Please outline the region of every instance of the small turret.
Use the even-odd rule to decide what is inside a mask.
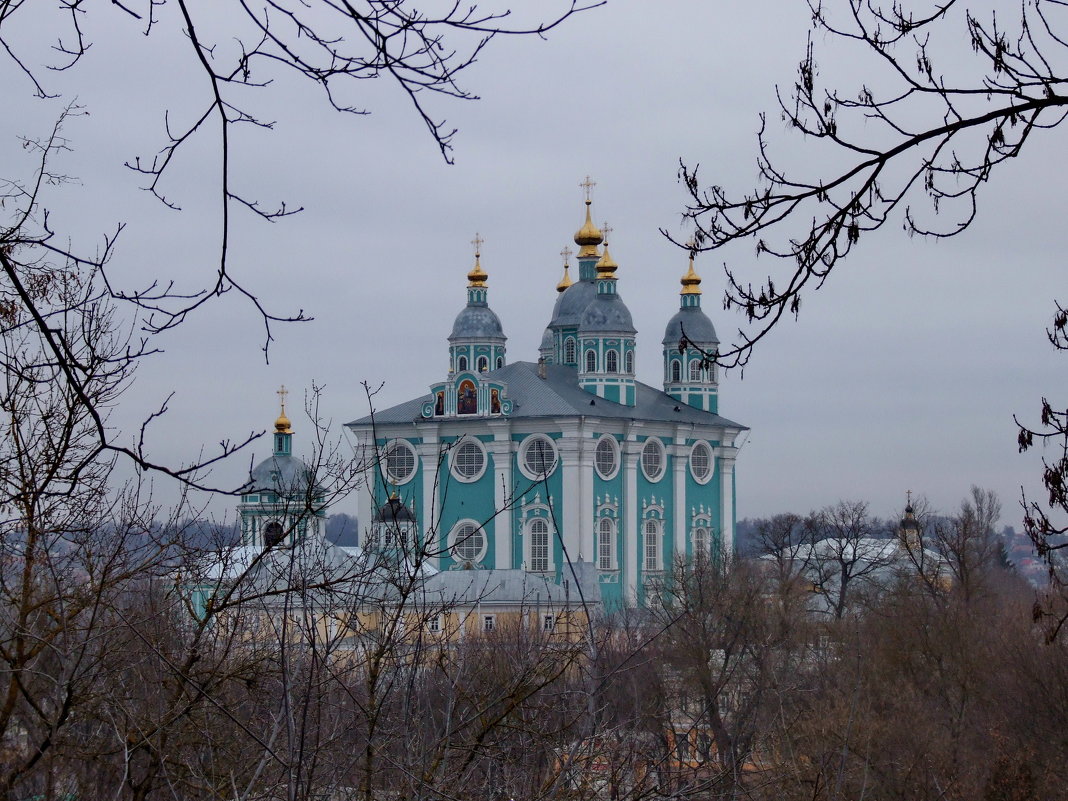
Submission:
[[[680,309],[668,322],[662,342],[664,363],[664,389],[666,393],[688,405],[710,412],[718,411],[718,378],[715,364],[709,358],[718,352],[719,341],[712,322],[701,308],[701,279],[694,269],[694,253],[691,249],[687,271],[680,279]]]
[[[483,269],[480,262],[482,239],[477,233],[472,243],[475,248],[475,265],[468,274],[467,305],[456,318],[448,340],[450,345],[450,372],[461,372],[470,371],[485,372],[503,367],[505,363],[506,340],[500,320],[488,305],[487,273]]]

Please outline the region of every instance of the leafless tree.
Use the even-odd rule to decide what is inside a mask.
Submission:
[[[1028,0],[1010,10],[965,0],[907,3],[854,0],[839,4],[807,0],[813,27],[793,85],[779,90],[777,115],[807,142],[804,159],[793,163],[780,157],[763,115],[758,136],[758,185],[741,193],[704,181],[697,166],[682,164],[679,175],[689,195],[685,215],[696,224],[696,250],[715,250],[741,240],[752,240],[759,256],[770,257],[777,265],[764,280],[753,282],[728,265],[725,304],[743,309],[750,326],[712,357],[724,366],[745,365],[755,346],[785,317],[799,315],[805,293],[818,289],[862,237],[889,224],[901,224],[908,234],[946,238],[967,229],[977,217],[979,197],[991,176],[1024,149],[1033,136],[1060,125],[1068,111],[1068,20],[1061,0]],[[1056,446],[1056,457],[1046,460],[1042,480],[1049,497],[1044,507],[1024,497],[1025,527],[1041,555],[1049,561],[1053,581],[1060,587],[1065,581],[1054,554],[1063,546],[1068,523],[1068,419],[1059,404],[1043,399],[1038,424],[1020,423],[1019,448],[1026,451],[1038,439]],[[840,45],[868,54],[864,69],[828,79],[821,75],[816,49]],[[1056,348],[1065,349],[1068,314],[1058,302],[1048,337]],[[1059,613],[1052,622],[1058,629],[1065,618]]]

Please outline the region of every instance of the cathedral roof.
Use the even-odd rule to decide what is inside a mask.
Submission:
[[[627,406],[592,395],[578,385],[578,374],[576,368],[559,365],[545,365],[545,379],[539,377],[537,364],[529,362],[516,362],[484,375],[507,384],[507,396],[514,404],[510,419],[578,416],[643,420],[652,422],[685,423],[730,427],[742,430],[746,427],[715,414],[688,405],[647,384],[636,382],[636,401],[634,406]],[[422,406],[431,396],[426,395],[375,413],[374,424],[423,423],[428,422],[422,415]],[[373,419],[369,416],[354,421],[349,425],[370,425]]]
[[[618,294],[597,294],[582,314],[579,331],[588,333],[597,332],[627,333],[632,334],[636,333],[630,311]]]
[[[585,280],[573,284],[563,292],[559,294],[554,305],[552,317],[549,324],[550,328],[576,327],[580,324],[583,313],[587,307],[597,296],[596,282]]]
[[[243,494],[260,491],[272,491],[282,495],[301,495],[307,492],[309,484],[314,481],[314,473],[301,459],[287,454],[276,454],[258,463],[251,473],[250,479],[240,490]]]
[[[692,342],[700,345],[715,344],[719,343],[712,321],[698,306],[691,306],[679,310],[668,322],[662,344],[671,347],[678,346],[684,331],[687,338]]]
[[[467,305],[456,317],[451,334],[448,339],[452,341],[464,339],[480,339],[505,338],[502,325],[498,316],[487,305]]]

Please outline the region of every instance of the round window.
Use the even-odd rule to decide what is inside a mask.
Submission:
[[[462,563],[478,563],[486,553],[486,540],[485,533],[479,525],[472,521],[461,521],[454,529],[451,536],[451,552],[455,561]]]
[[[397,441],[388,445],[384,453],[385,470],[388,479],[391,483],[398,484],[404,483],[412,477],[415,471],[416,459],[414,450],[407,442]]]
[[[599,440],[595,450],[595,466],[598,474],[604,479],[612,478],[616,473],[618,465],[617,451],[615,443],[612,437],[608,436],[604,436]]]
[[[524,473],[528,478],[539,480],[551,474],[556,467],[556,452],[551,440],[546,437],[537,435],[528,438],[522,449],[522,458],[520,464]]]
[[[693,478],[699,483],[704,484],[710,479],[713,471],[713,458],[711,448],[707,442],[701,441],[693,446],[690,456],[690,467]]]
[[[452,464],[455,475],[462,480],[472,481],[481,476],[485,468],[486,458],[480,444],[476,440],[467,439],[460,443],[453,454]]]
[[[643,471],[647,479],[651,481],[658,481],[664,472],[664,449],[662,443],[657,439],[648,439],[642,449],[641,458],[641,462]]]

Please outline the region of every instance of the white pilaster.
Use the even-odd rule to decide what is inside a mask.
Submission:
[[[721,540],[723,554],[728,560],[733,557],[734,549],[734,511],[733,507],[734,491],[734,466],[738,448],[730,447],[717,448],[718,463],[717,468],[720,474],[720,492],[721,498],[720,509],[721,513],[720,520]]]
[[[357,505],[358,545],[364,546],[371,526],[374,512],[373,497],[375,482],[376,461],[376,450],[372,432],[367,431],[360,434],[357,456],[362,469],[357,486]]]
[[[422,508],[416,511],[417,524],[421,533],[422,541],[431,554],[437,554],[441,546],[441,538],[446,532],[440,531],[440,503],[437,478],[439,467],[439,439],[436,430],[421,430],[422,441],[417,447],[422,473]],[[435,567],[441,567],[441,554],[431,558]]]
[[[511,569],[513,565],[512,547],[514,527],[513,516],[512,445],[511,441],[510,422],[504,419],[488,424],[495,438],[487,445],[494,467],[494,509],[493,530],[495,547],[493,568],[498,569]]]
[[[624,606],[633,607],[637,606],[638,560],[640,556],[638,542],[638,508],[637,475],[640,446],[634,439],[634,434],[628,434],[623,446],[623,497],[621,501],[624,511],[622,556],[623,594]]]
[[[674,551],[671,562],[665,559],[665,569],[670,570],[676,561],[685,561],[686,557],[687,510],[686,505],[686,475],[688,463],[689,448],[687,447],[685,433],[676,430],[674,444],[670,451],[673,461],[673,477],[674,499],[673,505],[674,545]]]
[[[556,440],[561,462],[563,506],[560,522],[561,528],[560,534],[566,551],[563,559],[577,560],[581,544],[581,516],[582,512],[580,467],[579,463],[580,447],[580,431],[575,425],[563,428],[561,439]]]

